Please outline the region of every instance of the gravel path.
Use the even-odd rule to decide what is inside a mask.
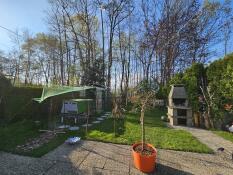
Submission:
[[[42,175],[71,175],[75,174],[84,175],[92,174],[95,175],[99,174],[103,175],[108,174],[106,175],[144,174],[135,169],[132,163],[131,150],[131,146],[106,143],[91,141],[82,141],[80,144],[71,146],[69,145],[63,144],[53,151],[40,158],[34,158],[10,154],[4,152],[0,152],[0,174],[3,175]],[[156,170],[153,174],[160,175],[184,175],[196,174],[205,175],[233,175],[233,162],[220,156],[217,154],[204,154],[158,149],[157,165]]]
[[[210,131],[202,129],[196,128],[187,127],[183,126],[173,126],[173,128],[177,129],[181,129],[185,130],[189,132],[194,136],[201,142],[205,144],[212,149],[213,149],[214,152],[221,155],[222,156],[229,159],[232,159],[233,149],[233,143],[217,135]],[[222,147],[225,149],[224,152],[221,153],[216,150],[221,147]]]

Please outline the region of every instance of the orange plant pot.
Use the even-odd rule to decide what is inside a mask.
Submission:
[[[134,166],[141,171],[147,173],[153,172],[155,169],[156,162],[156,158],[157,150],[150,144],[144,144],[150,147],[154,150],[154,154],[153,152],[152,155],[143,155],[135,151],[135,147],[136,147],[142,143],[137,143],[132,146],[132,150],[134,162]]]

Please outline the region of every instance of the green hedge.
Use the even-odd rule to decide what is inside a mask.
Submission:
[[[32,98],[40,96],[42,92],[42,88],[32,87],[11,87],[3,96],[3,102],[2,106],[4,110],[3,118],[8,121],[13,121],[22,119],[35,118],[44,113],[46,109],[44,107],[46,106],[42,106],[33,101]]]
[[[8,90],[11,88],[11,84],[9,80],[6,78],[0,73],[0,119],[3,119],[5,113],[4,102],[5,98],[4,100],[4,95],[7,94],[8,94]],[[1,120],[0,123],[1,125]]]

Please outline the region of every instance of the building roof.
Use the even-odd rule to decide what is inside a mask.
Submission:
[[[171,98],[185,99],[188,98],[187,95],[186,91],[184,87],[184,85],[172,85],[170,92],[168,97]]]
[[[45,100],[50,97],[52,97],[68,93],[75,92],[85,91],[86,90],[91,89],[104,90],[104,88],[94,87],[96,86],[82,86],[78,87],[64,86],[55,86],[51,87],[44,87],[43,90],[42,94],[40,98],[34,98],[33,100],[38,102],[41,103]]]

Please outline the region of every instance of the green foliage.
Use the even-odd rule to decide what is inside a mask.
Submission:
[[[199,111],[199,103],[198,98],[202,93],[200,87],[204,85],[210,89],[209,93],[214,95],[211,101],[211,116],[215,122],[223,119],[224,114],[225,110],[223,109],[224,104],[233,104],[233,53],[228,55],[222,59],[215,61],[205,68],[203,64],[197,63],[194,64],[183,73],[176,74],[170,81],[168,85],[175,84],[184,84],[186,88],[187,94],[188,92],[189,101],[194,111]],[[167,95],[170,89],[167,85]]]
[[[0,141],[1,139],[0,146],[0,150],[8,152],[11,152],[24,155],[36,157],[40,157],[45,154],[54,149],[63,143],[68,137],[72,136],[77,135],[76,131],[68,131],[64,134],[59,134],[54,138],[47,143],[31,151],[25,152],[21,150],[16,149],[18,145],[20,145],[24,144],[29,140],[32,138],[36,138],[37,137],[41,134],[38,129],[44,129],[43,127],[41,128],[41,126],[37,126],[33,121],[29,120],[23,120],[13,123],[6,125],[8,126],[2,127],[0,125]],[[84,136],[84,129],[81,131],[79,131],[79,136]]]
[[[11,85],[10,80],[9,80],[2,75],[1,73],[0,75],[0,120],[4,119],[5,111],[5,94],[7,94],[11,88]],[[0,122],[1,124],[1,120]]]
[[[177,73],[169,82],[168,84],[169,86],[173,84],[184,84],[183,75],[183,73]],[[168,94],[170,90],[168,87]]]
[[[8,91],[12,88],[10,80],[8,80],[5,76],[0,73],[0,105],[3,103],[4,99],[3,99],[5,95],[6,94],[10,92]]]
[[[222,59],[216,61],[210,64],[207,69],[207,74],[208,84],[211,90],[211,93],[214,93],[215,98],[213,98],[213,102],[212,113],[215,117],[215,119],[220,119],[221,121],[223,117],[225,112],[224,105],[227,104],[233,104],[233,53],[226,56]]]
[[[157,83],[151,81],[149,84],[148,80],[143,80],[134,88],[133,93],[134,94],[131,98],[130,100],[134,105],[135,108],[136,106],[136,109],[139,105],[142,111],[145,111],[145,109],[152,106],[152,103],[155,98],[155,96],[158,91],[159,87]]]
[[[11,86],[10,80],[9,80],[1,74],[0,75],[0,96],[4,94]]]
[[[219,62],[220,66],[222,66],[220,70],[218,71],[222,71],[220,73],[221,79],[219,79],[220,81],[220,90],[224,97],[229,100],[233,98],[233,53],[228,55],[225,58]],[[222,61],[223,63],[220,62]]]
[[[137,86],[135,90],[136,90],[137,93],[146,93],[150,91],[153,92],[151,91],[155,92],[158,91],[159,88],[158,83],[157,83],[154,81],[142,80]]]
[[[223,58],[223,59],[216,61],[211,64],[210,65],[207,70],[207,74],[209,83],[213,88],[214,89],[218,91],[226,100],[229,100],[233,98],[233,53],[232,53]]]
[[[32,101],[32,98],[38,97],[40,96],[42,92],[42,88],[32,87],[13,87],[4,95],[5,103],[4,110],[5,108],[5,113],[4,115],[8,122],[9,121],[16,121],[27,118],[34,118],[38,116],[39,114],[43,114],[42,111],[43,111],[40,105],[35,102]]]
[[[166,97],[167,98],[171,89],[171,85],[176,84],[184,84],[183,77],[183,73],[178,73],[174,75],[172,79],[170,79],[170,80],[166,86],[160,88],[163,93]]]
[[[31,121],[26,121],[24,120],[7,126],[5,127],[0,127],[0,141],[1,139],[0,146],[0,150],[11,152],[15,152],[14,151],[17,145],[24,144],[27,139],[38,136],[39,134],[38,127],[36,127],[35,123],[34,123]]]
[[[224,98],[222,92],[221,94],[221,90],[223,87],[222,88],[220,82],[223,78],[223,75],[225,64],[222,60],[217,60],[209,65],[207,68],[206,75],[207,73],[208,86],[210,87],[211,93],[214,93],[217,98],[213,98],[213,100],[212,115],[214,112],[215,120],[221,119],[223,115],[223,104]]]
[[[167,99],[167,98],[168,93],[167,86],[160,86],[156,94],[156,98],[159,99]]]
[[[201,93],[200,88],[201,82],[203,77],[205,77],[205,70],[204,65],[199,63],[195,63],[183,73],[179,73],[174,76],[169,82],[169,86],[173,84],[184,84],[189,98],[189,102],[195,112],[199,110],[199,106],[198,97],[199,97]],[[167,94],[169,93],[170,89],[170,87],[167,87]]]
[[[95,60],[93,64],[94,65],[90,65],[85,69],[84,74],[82,77],[82,84],[85,85],[91,85],[100,86],[104,86],[104,82],[105,80],[103,76],[103,65],[101,60],[99,59],[100,60]]]
[[[205,70],[204,65],[199,63],[194,63],[190,68],[186,70],[183,77],[183,81],[185,82],[185,86],[188,94],[189,99],[189,103],[190,103],[194,111],[198,111],[199,109],[199,103],[198,98],[201,94],[201,91],[200,86],[203,84],[200,82],[205,80]]]

